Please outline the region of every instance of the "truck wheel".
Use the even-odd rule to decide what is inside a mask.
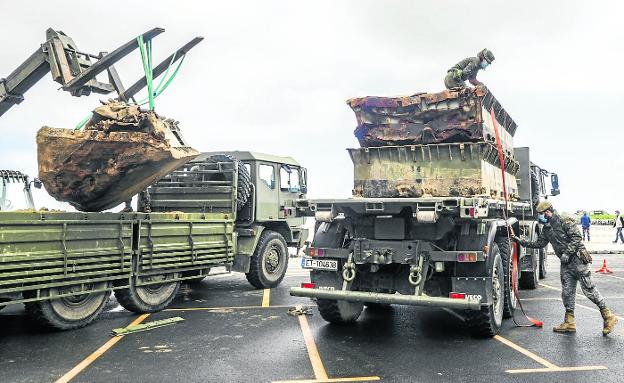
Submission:
[[[523,271],[521,275],[520,282],[520,287],[524,289],[536,289],[538,285],[539,269],[538,260],[539,256],[531,255],[532,271]]]
[[[251,285],[259,289],[276,287],[284,278],[288,265],[289,254],[287,245],[282,235],[276,232],[267,229],[262,232],[250,263],[250,271],[245,275]]]
[[[479,311],[468,311],[466,315],[466,321],[470,331],[474,336],[483,337],[492,337],[500,332],[503,318],[504,306],[504,275],[503,266],[498,246],[494,244],[492,250],[493,255],[490,273],[491,277],[492,299],[492,304],[485,308],[483,308]]]
[[[110,295],[110,291],[90,293],[79,295],[26,303],[26,311],[35,323],[42,325],[45,327],[61,330],[70,330],[80,328],[86,326],[97,318],[104,308]],[[69,293],[77,287],[73,286],[67,287],[56,287],[47,289],[42,291],[43,297]],[[89,290],[96,290],[108,288],[109,284],[106,282],[96,282],[88,285]]]
[[[319,312],[322,318],[328,322],[335,324],[346,324],[355,322],[359,317],[363,310],[363,303],[332,300],[317,299],[317,304]]]
[[[126,289],[115,290],[115,296],[121,306],[130,311],[138,313],[151,313],[163,310],[175,298],[180,286],[180,281],[167,281],[177,278],[177,273],[169,273],[171,274],[158,275],[147,277],[140,277],[132,278],[130,287]],[[146,281],[159,281],[163,283],[136,286],[136,278],[141,278]]]
[[[503,313],[505,318],[510,318],[512,317],[517,305],[516,295],[512,285],[512,275],[513,267],[509,245],[509,240],[505,237],[500,237],[495,240],[497,246],[499,250],[503,267],[504,275],[504,309]],[[517,279],[515,283],[519,283]]]
[[[543,279],[547,277],[546,262],[547,257],[545,249],[541,248],[543,249],[539,249],[539,279]]]
[[[241,210],[245,205],[251,195],[252,182],[251,181],[251,176],[248,169],[239,161],[234,156],[222,154],[216,154],[207,158],[206,161],[215,163],[220,162],[238,162],[238,168],[237,195],[237,210]],[[221,174],[217,174],[217,176],[224,176]]]

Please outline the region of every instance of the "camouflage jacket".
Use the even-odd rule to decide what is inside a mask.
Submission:
[[[530,248],[543,248],[550,242],[556,255],[559,257],[564,254],[571,256],[579,254],[579,251],[586,249],[582,242],[582,236],[574,220],[567,218],[563,218],[555,211],[549,222],[543,226],[542,230],[539,235],[538,239],[535,241],[520,240],[519,245]]]
[[[461,76],[460,80],[463,81],[470,80],[471,84],[476,85],[481,83],[475,79],[480,68],[480,59],[476,57],[470,57],[460,61],[452,67],[449,71],[461,70]]]

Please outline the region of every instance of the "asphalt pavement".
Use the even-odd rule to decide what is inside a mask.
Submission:
[[[307,272],[299,268],[299,259],[292,259],[285,281],[275,289],[257,290],[250,286],[243,275],[235,273],[210,276],[199,285],[183,286],[169,309],[159,313],[141,316],[124,310],[112,299],[103,315],[89,327],[69,332],[43,332],[28,325],[22,305],[0,311],[0,369],[3,382],[341,382],[373,381],[390,382],[588,382],[622,382],[624,343],[624,318],[610,337],[601,336],[602,319],[593,304],[580,294],[577,300],[577,333],[571,336],[552,333],[552,327],[562,321],[564,312],[560,297],[559,267],[557,258],[551,256],[548,261],[548,275],[536,290],[521,290],[521,296],[527,313],[544,322],[544,329],[516,327],[511,320],[506,320],[501,335],[493,339],[477,339],[470,336],[461,318],[451,311],[397,306],[384,310],[366,309],[356,324],[348,326],[328,325],[320,316],[312,301],[288,296],[288,288],[308,280]],[[593,278],[612,309],[620,317],[624,316],[624,254],[595,254],[592,269],[598,269],[605,258],[613,274],[593,274]],[[111,337],[111,330],[132,323],[145,323],[179,316],[185,320],[168,326],[118,337]],[[312,315],[290,316],[287,311],[296,305],[309,306]]]

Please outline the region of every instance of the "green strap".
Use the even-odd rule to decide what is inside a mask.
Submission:
[[[142,35],[137,38],[137,42],[140,52],[148,90],[148,97],[134,103],[139,106],[149,104],[149,110],[154,110],[155,105],[154,100],[167,89],[179,71],[186,56],[187,55],[183,54],[171,75],[167,77],[176,58],[176,54],[173,55],[165,72],[155,89],[153,83],[152,52],[153,52],[151,39],[146,43],[145,43]],[[93,114],[92,111],[89,115],[79,122],[73,130],[77,131],[81,130],[91,118]]]

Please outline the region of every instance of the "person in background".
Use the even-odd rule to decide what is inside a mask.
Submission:
[[[589,243],[590,239],[590,234],[591,220],[587,212],[584,212],[584,214],[581,218],[582,233],[583,235],[583,241],[587,240]]]
[[[619,237],[623,244],[624,242],[624,236],[622,232],[624,225],[624,214],[621,214],[619,210],[616,210],[615,215],[616,215],[615,220],[615,222],[613,226],[616,228],[616,237],[613,243],[617,243]]]

